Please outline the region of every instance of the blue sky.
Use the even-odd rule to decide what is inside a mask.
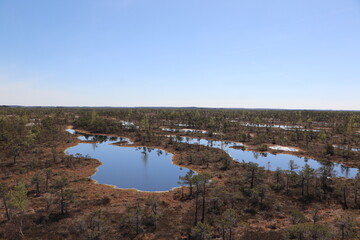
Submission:
[[[64,0],[60,1],[38,0],[0,0],[0,104],[68,106],[175,106],[322,109],[347,109],[360,110],[360,0],[355,0],[245,0],[226,0],[222,1],[206,0],[100,0]]]

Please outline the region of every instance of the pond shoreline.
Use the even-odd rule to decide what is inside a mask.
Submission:
[[[294,152],[296,151],[286,151],[269,149],[266,151],[260,151],[256,149],[256,146],[250,145],[245,145],[240,142],[236,142],[225,140],[221,141],[231,143],[236,143],[242,145],[247,148],[244,150],[241,146],[229,147],[232,148],[237,149],[249,152],[255,152],[265,154],[263,153],[275,155],[281,154],[283,155],[294,156],[300,158],[306,158],[317,162],[320,164],[329,163],[333,163],[337,165],[342,165],[341,167],[352,169],[346,163],[328,160],[318,160],[310,156],[300,149],[298,148],[301,151]],[[173,154],[172,163],[180,167],[190,169],[196,172],[203,172],[204,168],[199,169],[192,166],[194,165],[185,165],[179,163],[179,158],[176,152],[172,149],[164,148],[164,146],[156,145],[131,144],[130,144],[121,144],[122,148],[123,147],[144,147],[160,149],[168,152]],[[129,139],[132,141],[132,137],[126,137],[115,134],[102,134],[92,133],[88,131],[79,129],[72,129],[81,133],[93,135],[99,135],[113,137],[121,137]],[[186,139],[186,137],[194,139],[203,139],[209,141],[215,141],[219,142],[219,140],[215,140],[208,137],[204,137],[200,138],[198,137],[180,136]],[[238,160],[225,151],[225,153],[231,157],[234,162],[241,163],[240,158]],[[350,177],[340,176],[343,173],[338,171],[338,176],[335,178],[348,178]],[[176,137],[176,135],[160,135],[158,136],[172,137]],[[113,145],[121,145],[114,142]],[[282,170],[286,170],[286,168],[282,168]],[[79,143],[84,143],[83,141]],[[186,144],[186,142],[182,142]]]
[[[161,150],[172,155],[171,158],[171,162],[172,164],[181,168],[192,170],[196,174],[201,172],[201,170],[193,168],[193,167],[180,164],[178,153],[172,149],[165,148],[162,146],[158,146],[146,145],[130,143],[123,141],[121,143],[119,142],[110,143],[107,145],[119,146],[117,147],[133,148],[137,148],[141,147]],[[95,160],[99,163],[94,170],[94,173],[87,178],[93,182],[93,183],[98,184],[104,185],[116,189],[148,193],[165,193],[173,191],[178,189],[183,186],[177,186],[172,188],[168,190],[160,191],[149,191],[132,188],[117,187],[116,185],[112,184],[108,184],[102,183],[92,178],[99,170],[99,167],[105,163],[99,159],[90,157]],[[81,133],[89,135],[95,135],[112,137],[129,139],[131,141],[133,140],[129,137],[122,136],[114,134],[102,134],[92,133],[88,131],[79,129],[75,129],[70,126],[68,126],[65,130],[71,129],[81,134]],[[76,143],[70,145],[65,148],[63,152],[66,156],[70,156],[67,154],[67,150],[80,144],[89,144],[96,143],[96,141],[84,141],[77,139]],[[75,133],[71,135],[76,136]]]

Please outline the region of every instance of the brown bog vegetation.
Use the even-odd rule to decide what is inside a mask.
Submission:
[[[199,239],[353,239],[357,239],[359,234],[360,184],[360,174],[352,179],[334,177],[332,162],[339,162],[351,167],[360,167],[360,133],[360,112],[324,111],[237,110],[210,109],[86,108],[40,108],[0,107],[0,239]],[[102,162],[83,155],[65,155],[65,149],[77,144],[81,141],[64,130],[69,126],[85,132],[127,137],[133,140],[135,145],[161,148],[174,154],[174,163],[193,170],[178,179],[183,187],[166,192],[155,193],[121,189],[94,183],[90,178]],[[330,163],[317,170],[307,165],[301,169],[290,161],[289,168],[269,171],[253,163],[235,162],[224,150],[192,145],[168,139],[170,134],[180,137],[188,136],[242,142],[250,149],[262,152],[272,150],[267,147],[273,145],[294,147],[303,150],[298,154]],[[186,132],[178,131],[166,132],[161,128],[178,129],[195,129],[204,131]]]

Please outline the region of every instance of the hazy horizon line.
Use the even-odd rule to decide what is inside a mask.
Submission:
[[[360,110],[348,109],[326,109],[304,108],[269,108],[253,107],[255,108],[249,107],[210,107],[188,106],[177,107],[173,106],[104,106],[79,106],[71,105],[73,106],[53,105],[0,105],[0,107],[11,107],[44,108],[138,108],[159,109],[163,108],[164,109],[217,109],[240,110],[273,110],[296,111],[335,111],[356,112],[360,112]]]

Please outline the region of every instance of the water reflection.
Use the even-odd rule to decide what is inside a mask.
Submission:
[[[66,154],[71,155],[79,153],[85,156],[100,160],[103,163],[98,168],[96,172],[91,178],[102,184],[106,184],[113,185],[120,188],[127,188],[136,189],[144,191],[167,191],[175,187],[179,187],[178,181],[180,176],[185,175],[188,169],[177,166],[172,163],[172,155],[160,149],[149,148],[145,147],[131,147],[125,145],[132,143],[129,139],[96,135],[79,135],[79,139],[86,141],[66,150]],[[111,144],[121,142],[125,144],[118,146]],[[79,133],[73,132],[73,134],[81,134]]]
[[[161,128],[162,131],[172,132],[176,132],[191,133],[197,133],[208,134],[209,132],[204,130],[190,129],[179,129],[165,128]]]
[[[250,127],[267,128],[278,128],[283,130],[294,131],[306,131],[319,132],[322,130],[318,129],[307,129],[302,126],[294,125],[287,125],[269,124],[262,124],[246,123],[242,123],[239,125],[246,127]]]
[[[343,150],[350,151],[360,152],[360,148],[353,147],[347,146],[345,146],[333,145],[333,147]]]
[[[350,168],[338,163],[321,162],[314,159],[286,154],[275,154],[263,153],[248,151],[244,151],[235,147],[245,146],[241,143],[224,141],[219,141],[209,140],[198,138],[187,138],[186,141],[182,141],[180,142],[191,144],[196,144],[221,149],[228,153],[233,159],[239,162],[254,162],[267,169],[274,171],[278,168],[280,168],[284,170],[289,168],[289,161],[293,160],[299,167],[297,171],[299,171],[307,164],[311,167],[315,169],[319,169],[329,164],[333,164],[335,175],[339,177],[354,178],[358,172],[358,168]],[[168,136],[174,139],[183,139],[176,136]]]
[[[94,179],[100,183],[114,185],[120,188],[133,188],[146,191],[166,191],[179,186],[177,177],[185,175],[187,169],[179,167],[173,164],[171,160],[172,154],[166,152],[160,149],[148,148],[125,147],[110,145],[118,142],[129,144],[133,143],[127,138],[111,137],[100,135],[88,135],[74,132],[71,133],[80,135],[79,139],[86,142],[78,145],[67,150],[70,154],[80,153],[98,159],[103,163],[92,177]],[[356,168],[350,168],[338,163],[321,162],[313,159],[285,154],[273,154],[248,151],[237,148],[245,146],[241,143],[226,141],[219,141],[196,138],[176,136],[168,136],[171,141],[222,149],[232,157],[235,161],[242,162],[254,162],[268,170],[274,171],[279,168],[284,170],[289,169],[289,161],[293,160],[298,167],[295,171],[300,171],[307,164],[311,167],[321,172],[327,171],[330,175],[349,178],[354,178],[358,171]],[[90,140],[91,144],[85,143]]]

